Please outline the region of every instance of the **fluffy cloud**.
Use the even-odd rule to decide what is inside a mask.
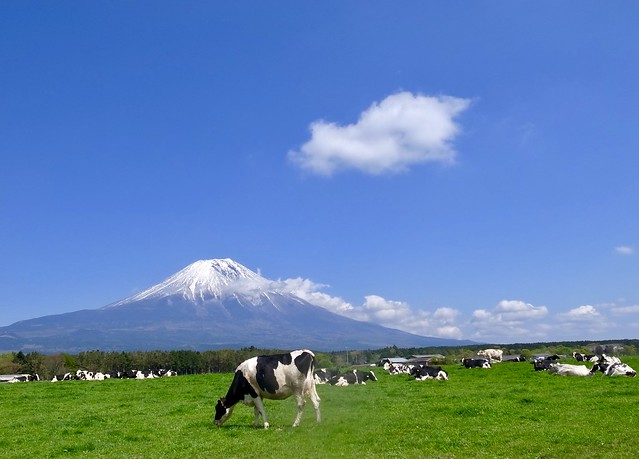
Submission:
[[[399,301],[389,300],[377,295],[367,295],[362,305],[355,306],[339,297],[332,296],[321,291],[328,286],[321,284],[317,284],[307,279],[296,278],[278,281],[278,288],[282,288],[311,303],[325,308],[332,312],[357,320],[371,322],[388,327],[420,335],[459,339],[463,337],[462,331],[455,323],[460,313],[452,308],[439,308],[433,313],[421,310],[414,310],[408,303]]]
[[[572,320],[591,320],[600,316],[600,314],[594,306],[590,305],[583,305],[576,308],[570,310],[564,314],[559,315]]]
[[[634,254],[634,248],[630,246],[619,246],[615,248],[615,252],[622,255],[630,255]]]
[[[531,323],[531,321],[537,321],[546,317],[549,312],[545,305],[537,307],[519,300],[502,300],[493,309],[480,309],[473,311],[471,325],[474,329],[473,338],[494,341],[501,339],[511,341],[516,341],[520,339],[540,338],[546,335],[547,329]]]
[[[492,308],[475,309],[469,319],[458,310],[442,306],[434,311],[417,310],[406,302],[386,299],[377,295],[367,295],[361,305],[351,304],[342,298],[325,293],[326,285],[315,283],[307,279],[297,278],[276,282],[272,287],[288,291],[314,304],[325,308],[332,312],[357,320],[370,322],[420,335],[457,339],[471,339],[484,342],[507,343],[559,340],[609,339],[639,332],[639,320],[628,320],[639,315],[639,305],[618,303],[578,306],[567,311],[550,315],[547,306],[535,306],[520,300],[502,300]],[[623,315],[623,321],[612,320]]]
[[[341,169],[355,169],[372,175],[406,170],[411,165],[427,162],[454,163],[455,153],[451,143],[459,132],[458,126],[453,119],[470,105],[470,100],[446,96],[432,97],[406,92],[400,92],[387,97],[379,103],[374,103],[361,114],[357,123],[344,126],[320,120],[312,123],[310,127],[311,139],[300,147],[299,151],[290,151],[288,155],[291,160],[302,168],[316,174],[329,176]]]

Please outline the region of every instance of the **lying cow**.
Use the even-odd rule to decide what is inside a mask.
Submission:
[[[297,415],[292,427],[297,427],[300,423],[305,402],[305,398],[309,396],[315,408],[317,422],[321,422],[320,411],[320,399],[316,391],[313,374],[315,361],[315,355],[310,350],[297,350],[289,353],[254,357],[242,362],[237,368],[232,382],[225,397],[218,399],[215,410],[214,423],[219,427],[230,417],[235,405],[239,402],[254,407],[255,419],[254,424],[257,428],[260,414],[266,430],[269,426],[263,403],[263,398],[278,400],[285,399],[294,394],[297,400]]]
[[[462,358],[461,363],[465,368],[483,368],[488,369],[492,368],[490,361],[486,359],[466,358]]]
[[[575,352],[574,351],[572,355],[576,361],[581,362],[595,362],[598,360],[597,355],[593,354],[586,354]]]
[[[562,376],[591,376],[595,373],[590,369],[589,369],[584,365],[576,365],[560,363],[552,363],[549,367],[547,372],[552,373]]]
[[[616,362],[611,364],[605,363],[596,363],[593,365],[592,372],[601,371],[604,376],[626,376],[635,377],[638,373],[628,365],[620,362]]]
[[[325,368],[321,368],[314,371],[314,376],[315,384],[327,384],[330,379],[338,374],[339,371]]]
[[[448,380],[448,376],[447,372],[443,370],[441,366],[435,366],[420,365],[422,366],[417,366],[412,369],[411,373],[415,378],[416,380],[421,381],[429,379]]]
[[[352,385],[361,384],[365,385],[367,380],[377,381],[375,374],[371,371],[366,371],[366,372],[355,369],[351,371],[337,375],[328,380],[329,384],[336,386],[345,386]]]

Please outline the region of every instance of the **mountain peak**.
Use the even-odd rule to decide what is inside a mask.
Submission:
[[[158,284],[150,288],[107,307],[113,307],[136,301],[147,299],[157,299],[173,295],[181,295],[186,299],[192,301],[202,301],[213,298],[220,299],[224,290],[234,283],[240,281],[259,281],[264,279],[258,274],[229,258],[223,259],[209,259],[196,261]]]

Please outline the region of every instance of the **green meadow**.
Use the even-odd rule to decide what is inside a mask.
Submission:
[[[639,455],[639,379],[623,377],[563,377],[535,371],[529,362],[495,364],[492,369],[465,369],[458,365],[445,365],[450,381],[416,381],[407,375],[390,376],[381,369],[373,369],[380,380],[362,386],[337,387],[318,385],[323,422],[316,424],[312,404],[308,401],[300,428],[291,428],[296,409],[294,399],[265,402],[271,429],[253,428],[253,409],[239,404],[230,419],[220,429],[211,424],[216,399],[225,394],[232,378],[230,373],[186,376],[148,380],[128,380],[41,382],[6,384],[0,385],[0,455],[5,458],[150,458],[173,457],[196,458],[281,458],[292,457],[315,458],[418,458],[630,458]],[[626,357],[623,361],[639,369],[639,358]]]

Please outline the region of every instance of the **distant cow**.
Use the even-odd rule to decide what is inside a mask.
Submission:
[[[41,380],[38,374],[12,374],[10,375],[4,375],[0,378],[0,382],[13,383],[22,382],[37,381]]]
[[[466,358],[462,358],[461,363],[465,368],[484,368],[488,369],[492,368],[490,361],[486,359]]]
[[[497,349],[485,349],[483,350],[479,350],[476,355],[480,356],[485,357],[491,361],[495,361],[502,362],[503,350]]]
[[[441,366],[434,366],[420,365],[422,366],[417,366],[412,369],[411,373],[415,378],[417,380],[421,381],[429,379],[448,380],[448,376],[447,372],[443,370]]]
[[[388,362],[384,364],[384,369],[388,371],[388,373],[392,375],[405,374],[410,374],[410,372],[414,366],[409,364],[399,363],[390,363]]]
[[[584,365],[576,365],[560,363],[553,363],[548,367],[548,372],[563,376],[593,376],[593,370],[589,369]]]
[[[54,375],[51,381],[52,382],[56,382],[65,380],[69,380],[73,379],[73,375],[69,372],[66,372],[68,373],[58,375]]]
[[[598,356],[594,354],[586,354],[575,352],[573,352],[573,358],[579,362],[594,362],[598,361]]]
[[[321,368],[314,371],[314,379],[316,384],[326,384],[333,377],[338,374],[339,371],[325,368]]]
[[[225,397],[219,399],[215,409],[214,423],[219,427],[230,417],[235,405],[239,402],[254,407],[255,419],[254,424],[257,428],[260,414],[265,429],[269,427],[263,403],[263,398],[279,400],[285,399],[294,394],[297,400],[297,415],[292,427],[297,427],[300,423],[305,402],[305,397],[309,396],[315,408],[317,422],[320,422],[320,399],[316,391],[313,374],[315,359],[314,354],[308,350],[297,350],[289,353],[254,357],[242,362],[237,368],[232,382]]]
[[[506,356],[502,356],[502,362],[522,362],[526,361],[526,358],[522,355],[510,355]]]
[[[354,370],[337,375],[328,380],[329,384],[337,386],[345,386],[352,385],[361,384],[365,385],[367,380],[377,381],[375,374],[371,371],[366,371],[366,372],[355,369]]]

